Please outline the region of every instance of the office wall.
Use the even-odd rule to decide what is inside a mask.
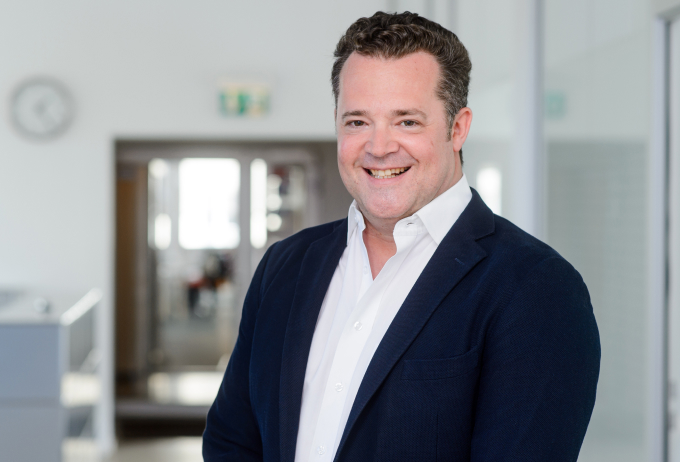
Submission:
[[[653,0],[653,6],[655,13],[662,13],[673,12],[674,14],[680,11],[680,0]]]
[[[545,133],[550,139],[571,140],[625,139],[636,142],[646,140],[649,135],[651,72],[651,42],[650,29],[652,16],[650,0],[575,0],[571,1],[551,0],[546,2],[544,19],[545,81]]]
[[[40,287],[82,292],[95,285],[105,291],[104,316],[100,337],[110,361],[112,334],[114,139],[274,139],[333,140],[332,98],[328,81],[334,43],[355,18],[386,8],[383,0],[315,2],[297,0],[248,2],[205,0],[194,1],[124,0],[109,2],[28,0],[0,3],[0,239],[0,285]],[[19,137],[10,125],[9,106],[12,92],[24,78],[42,74],[61,80],[71,92],[76,104],[76,118],[63,137],[48,143],[31,142]],[[264,78],[273,83],[271,114],[258,120],[224,119],[217,112],[217,82],[228,77]],[[101,423],[112,445],[111,398]]]

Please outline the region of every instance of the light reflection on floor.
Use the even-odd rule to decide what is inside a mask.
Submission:
[[[149,375],[146,386],[146,395],[142,396],[121,397],[116,400],[116,418],[121,419],[136,419],[140,418],[149,419],[157,418],[170,419],[204,419],[217,394],[224,372],[214,371],[172,372],[160,372]]]
[[[64,445],[63,462],[202,462],[201,437],[181,437],[174,438],[147,440],[137,440],[122,442],[111,457],[107,458],[98,457],[95,446],[84,440],[75,440],[67,441]]]
[[[170,403],[184,405],[210,405],[214,400],[222,380],[223,372],[185,372],[181,373],[154,373],[149,376],[148,380],[149,400],[160,403]]]

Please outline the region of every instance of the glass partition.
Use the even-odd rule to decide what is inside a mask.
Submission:
[[[588,286],[601,337],[602,357],[596,404],[579,460],[597,462],[637,462],[649,459],[650,452],[648,401],[650,379],[649,350],[650,345],[647,264],[648,197],[649,87],[650,18],[647,0],[628,0],[624,2],[594,2],[583,0],[546,0],[544,4],[544,123],[547,169],[547,241],[579,270]]]

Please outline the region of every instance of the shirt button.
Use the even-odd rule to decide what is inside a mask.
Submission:
[[[357,321],[357,322],[354,323],[354,326],[353,326],[356,331],[360,331],[362,329],[363,325],[362,323]]]
[[[342,383],[338,382],[337,384],[336,382],[335,388],[336,392],[341,392],[343,390],[343,386]]]
[[[368,267],[366,266],[364,266],[364,274],[367,274],[368,272]]]
[[[325,446],[321,445],[319,447],[318,445],[317,452],[320,456],[321,455],[325,454],[326,450]]]

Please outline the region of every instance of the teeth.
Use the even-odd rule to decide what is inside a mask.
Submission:
[[[382,170],[378,170],[368,169],[375,178],[394,178],[408,169],[404,167],[405,168],[399,168]]]

